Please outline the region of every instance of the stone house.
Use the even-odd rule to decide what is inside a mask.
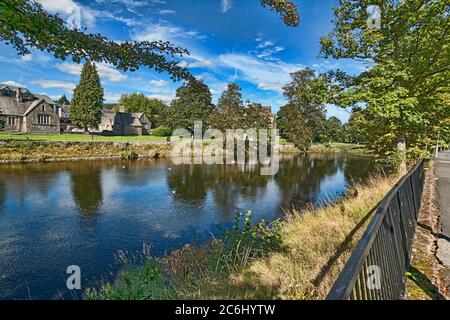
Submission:
[[[56,103],[46,95],[33,95],[28,89],[2,84],[0,84],[0,106],[1,116],[5,118],[5,125],[4,132],[9,133],[45,134],[53,134],[60,133],[60,121],[58,116]]]
[[[108,110],[103,110],[102,118],[97,130],[103,133],[108,133],[116,135],[150,135],[151,124],[150,122],[144,113],[133,113],[125,112],[123,107],[120,107],[119,112],[115,112]]]

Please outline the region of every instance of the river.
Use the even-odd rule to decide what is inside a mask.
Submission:
[[[97,285],[101,279],[112,280],[120,266],[116,257],[119,249],[131,256],[142,252],[143,244],[149,244],[152,255],[161,255],[188,242],[201,242],[217,233],[217,225],[230,226],[237,212],[253,209],[253,221],[270,220],[282,217],[284,210],[309,204],[318,206],[341,197],[355,180],[365,179],[375,168],[373,160],[367,157],[343,154],[311,154],[304,156],[286,156],[281,160],[279,172],[273,176],[261,176],[259,168],[235,165],[187,165],[175,166],[168,160],[110,161],[90,161],[0,165],[0,299],[76,299],[81,297],[81,291],[68,291],[66,287],[66,270],[69,265],[78,265],[81,270],[83,288]]]

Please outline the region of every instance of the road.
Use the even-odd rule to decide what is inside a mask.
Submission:
[[[436,162],[436,175],[438,179],[437,184],[439,195],[439,202],[441,213],[440,222],[442,226],[442,233],[448,237],[450,237],[450,151],[439,152]]]
[[[446,267],[443,271],[444,285],[449,293],[450,289],[450,151],[446,151],[439,153],[436,159],[436,169],[435,173],[437,177],[438,201],[441,214],[440,217],[440,222],[442,231],[442,235],[438,240],[437,246],[438,246],[436,254],[438,258]]]

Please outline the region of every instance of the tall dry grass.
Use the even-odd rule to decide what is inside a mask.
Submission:
[[[305,210],[301,212],[294,210],[288,213],[282,227],[282,250],[271,253],[268,257],[259,260],[251,265],[234,280],[251,287],[252,291],[258,292],[257,296],[263,296],[273,299],[323,299],[336,279],[372,216],[370,212],[396,182],[396,177],[371,177],[367,182],[355,185],[350,194],[339,202],[323,208]],[[260,292],[267,288],[271,289],[267,292]]]

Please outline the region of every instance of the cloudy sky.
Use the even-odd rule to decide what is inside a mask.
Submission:
[[[210,88],[215,102],[228,83],[235,80],[243,89],[244,98],[270,106],[275,113],[285,102],[281,89],[289,80],[289,73],[307,67],[323,72],[337,67],[351,73],[360,73],[362,66],[351,61],[332,61],[318,58],[320,37],[327,34],[331,27],[332,9],[338,0],[296,0],[302,20],[299,28],[286,27],[275,13],[261,7],[258,0],[90,0],[39,0],[47,11],[58,14],[65,19],[75,5],[81,9],[81,25],[90,32],[99,33],[113,40],[167,40],[190,51],[190,56],[182,59],[181,63],[189,68],[194,75],[204,80]],[[56,99],[64,93],[71,98],[73,88],[78,81],[81,66],[69,61],[60,61],[48,54],[33,50],[31,54],[21,57],[11,48],[0,42],[0,82],[23,85],[36,93],[45,93]],[[180,83],[173,83],[167,74],[159,74],[147,68],[143,68],[136,72],[121,72],[106,64],[98,64],[97,66],[105,91],[105,102],[116,102],[124,93],[141,92],[148,96],[170,101]],[[348,112],[334,106],[327,106],[328,116],[335,115],[345,122],[348,118]]]

